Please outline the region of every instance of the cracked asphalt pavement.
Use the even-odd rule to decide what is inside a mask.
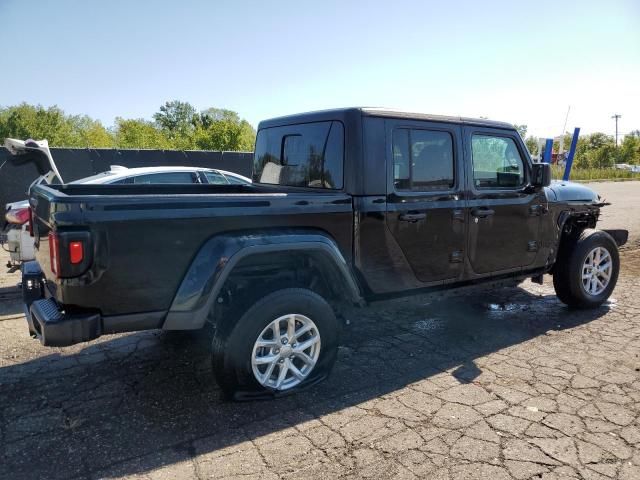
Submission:
[[[585,311],[569,310],[555,298],[549,276],[542,286],[526,282],[517,287],[458,295],[445,300],[422,296],[375,304],[352,314],[334,371],[327,381],[295,396],[269,401],[246,403],[223,403],[211,373],[206,340],[190,337],[170,337],[158,331],[107,336],[93,342],[65,348],[46,348],[29,338],[15,285],[19,275],[2,275],[0,286],[0,479],[191,478],[361,478],[526,479],[531,478],[640,479],[640,251],[634,236],[630,247],[622,252],[622,273],[611,300],[599,309]]]

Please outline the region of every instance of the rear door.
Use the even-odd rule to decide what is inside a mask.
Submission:
[[[537,253],[539,237],[541,193],[529,188],[531,166],[523,144],[516,131],[479,127],[465,127],[465,149],[469,196],[468,258],[474,274],[481,275],[523,268],[534,262]]]
[[[460,125],[422,121],[389,120],[385,123],[389,156],[388,165],[386,224],[420,282],[429,283],[460,278],[463,272],[463,264],[466,229],[463,191],[465,182],[462,158],[462,133]]]

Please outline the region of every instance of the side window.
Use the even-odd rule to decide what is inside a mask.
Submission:
[[[472,152],[474,185],[478,188],[510,188],[522,186],[525,182],[524,163],[514,140],[508,137],[485,135],[472,135]]]
[[[440,131],[416,129],[406,129],[402,128],[394,130],[393,137],[394,185],[397,190],[416,190],[418,191],[451,189],[454,185],[454,163],[453,140],[451,133]]]
[[[229,184],[236,185],[243,185],[247,184],[247,181],[241,179],[230,175],[225,175],[225,177]]]
[[[339,189],[343,187],[344,133],[342,123],[335,121],[328,121],[262,129],[258,132],[254,157],[253,181],[260,183],[330,189]]]
[[[229,183],[226,178],[226,177],[221,174],[217,172],[211,171],[205,171],[204,173],[208,183],[211,184],[215,184],[220,185],[227,184]]]
[[[111,182],[105,182],[108,184],[115,185],[130,184],[132,183],[132,179],[130,178],[126,178]]]
[[[141,175],[134,177],[134,184],[176,184],[195,183],[195,175],[191,172],[165,172],[163,173],[156,173],[144,175]]]

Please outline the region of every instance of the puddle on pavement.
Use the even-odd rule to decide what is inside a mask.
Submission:
[[[444,323],[444,320],[439,318],[429,318],[425,319],[422,319],[415,322],[412,327],[415,331],[424,332],[429,331],[433,331],[443,327]]]
[[[497,314],[506,312],[523,311],[529,309],[529,305],[517,303],[491,303],[487,304],[484,304],[485,309],[491,314]]]

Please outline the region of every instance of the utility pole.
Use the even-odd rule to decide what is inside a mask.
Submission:
[[[623,115],[619,114],[615,114],[610,118],[615,119],[615,136],[616,148],[618,145],[618,119]]]

